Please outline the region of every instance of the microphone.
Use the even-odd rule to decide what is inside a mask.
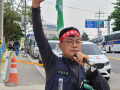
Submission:
[[[94,64],[86,59],[84,58],[83,57],[83,62],[88,64],[89,65],[94,66]],[[72,56],[75,57],[77,58],[77,54],[76,53]]]

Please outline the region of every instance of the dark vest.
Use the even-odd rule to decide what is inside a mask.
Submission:
[[[56,62],[55,67],[53,73],[51,77],[46,83],[46,85],[45,90],[58,90],[59,79],[62,78],[63,80],[63,90],[74,90],[72,87],[71,76],[70,72],[67,66],[63,61],[62,58],[58,57],[60,58],[56,58]],[[81,85],[82,80],[85,76],[85,72],[84,68],[80,65],[79,66],[79,78],[78,89],[76,90],[85,90],[83,88],[83,84]]]

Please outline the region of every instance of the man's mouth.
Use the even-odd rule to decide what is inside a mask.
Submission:
[[[71,50],[71,52],[75,52],[75,53],[79,51],[77,50]]]

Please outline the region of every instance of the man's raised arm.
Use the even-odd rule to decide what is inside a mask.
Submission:
[[[32,0],[32,14],[33,28],[35,39],[37,43],[40,53],[41,57],[42,58],[45,70],[47,72],[51,70],[52,71],[51,69],[54,67],[56,58],[55,54],[53,53],[51,48],[45,35],[44,34],[42,26],[41,18],[40,13],[40,3],[45,0]]]
[[[32,7],[35,8],[39,7],[41,2],[45,0],[32,0]]]

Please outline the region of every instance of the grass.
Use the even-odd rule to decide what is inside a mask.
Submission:
[[[12,50],[10,50],[10,53],[9,58],[11,56]]]

